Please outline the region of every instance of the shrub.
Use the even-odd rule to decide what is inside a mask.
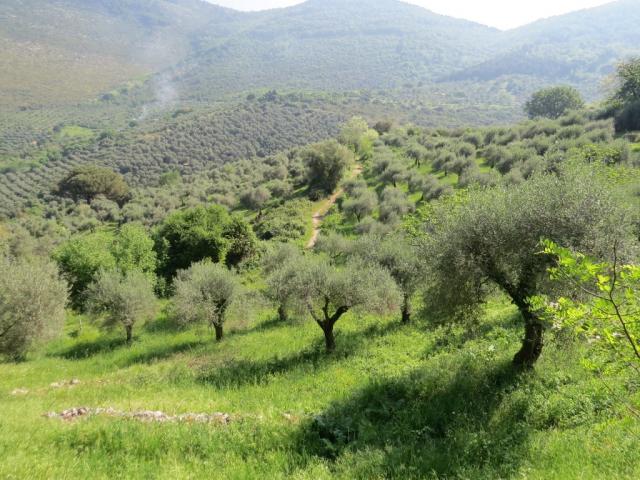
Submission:
[[[47,339],[59,333],[62,328],[65,314],[64,310],[68,298],[67,285],[60,277],[54,264],[41,261],[13,260],[0,257],[0,325],[0,354],[12,360],[22,359],[36,342]]]

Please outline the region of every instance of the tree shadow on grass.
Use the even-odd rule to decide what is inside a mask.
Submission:
[[[282,357],[276,356],[269,359],[258,361],[247,359],[234,359],[211,363],[201,367],[197,377],[199,382],[219,388],[232,386],[236,387],[249,384],[264,384],[273,376],[299,368],[313,371],[324,368],[331,364],[344,360],[356,354],[362,346],[363,341],[385,335],[402,327],[397,322],[381,325],[374,325],[362,331],[356,332],[340,333],[336,335],[337,350],[330,354],[326,354],[323,338],[318,338],[311,347],[306,350]],[[318,334],[322,335],[318,328]]]
[[[152,348],[146,348],[143,352],[132,354],[131,356],[127,356],[124,360],[118,363],[121,367],[125,367],[137,364],[150,364],[158,361],[165,360],[175,355],[191,351],[207,345],[208,341],[187,341],[187,342],[175,344],[162,345]]]
[[[92,341],[84,341],[76,344],[55,355],[69,360],[82,360],[93,357],[97,355],[104,354],[128,346],[125,338],[102,337]]]
[[[295,441],[302,458],[316,457],[330,461],[335,469],[341,458],[348,457],[351,472],[358,472],[354,477],[399,478],[507,478],[516,472],[526,453],[526,443],[530,429],[526,423],[526,403],[522,401],[508,401],[508,394],[516,388],[522,375],[508,363],[495,366],[479,365],[471,359],[457,368],[443,366],[428,372],[416,371],[406,377],[373,383],[345,401],[337,402],[322,413],[302,425]]]

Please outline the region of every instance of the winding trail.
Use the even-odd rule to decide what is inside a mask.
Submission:
[[[312,249],[316,246],[321,230],[322,222],[329,211],[335,204],[340,197],[344,194],[344,188],[340,188],[323,202],[317,211],[313,213],[312,220],[313,228],[311,237],[306,246],[307,249]],[[351,178],[356,178],[362,173],[363,167],[361,164],[357,163],[351,171]]]

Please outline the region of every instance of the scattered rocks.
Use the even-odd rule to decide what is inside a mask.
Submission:
[[[50,385],[51,388],[57,388],[70,387],[75,386],[81,383],[80,380],[76,379],[71,379],[73,380],[68,380],[57,382],[55,382],[51,384]]]
[[[47,418],[55,418],[67,421],[72,421],[82,417],[93,416],[102,416],[129,419],[150,423],[170,423],[174,422],[187,423],[214,423],[222,425],[228,425],[231,421],[231,416],[227,414],[218,412],[210,414],[198,413],[190,413],[178,415],[169,415],[160,411],[150,411],[128,412],[119,411],[112,408],[97,408],[79,407],[65,410],[59,413],[51,412],[42,415]]]
[[[29,393],[29,390],[24,388],[15,388],[11,393],[11,395],[15,396],[19,396],[26,395]]]

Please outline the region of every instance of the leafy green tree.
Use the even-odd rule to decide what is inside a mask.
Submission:
[[[354,117],[342,127],[339,137],[340,143],[349,147],[358,155],[360,159],[365,160],[371,158],[373,151],[373,145],[378,136],[377,131],[369,128],[368,123],[361,117]]]
[[[309,185],[312,190],[317,189],[329,193],[333,192],[337,187],[349,167],[353,162],[353,153],[346,147],[333,140],[329,140],[309,147],[303,152],[303,159],[307,167],[307,177]]]
[[[93,165],[75,167],[71,172],[58,183],[57,189],[57,193],[63,196],[69,196],[75,200],[84,199],[89,203],[98,196],[101,195],[117,203],[121,206],[130,199],[129,188],[124,179],[121,175],[107,168],[100,167]]]
[[[65,243],[54,253],[54,257],[71,287],[71,298],[75,307],[80,308],[83,303],[83,295],[87,288],[94,280],[100,270],[114,270],[116,266],[116,260],[110,247],[113,243],[113,234],[106,232],[97,232],[95,233],[75,236]]]
[[[237,215],[232,215],[228,224],[224,229],[223,234],[224,238],[228,241],[228,245],[225,258],[225,262],[228,267],[237,267],[244,261],[252,258],[257,254],[258,246],[258,241],[254,231],[250,224],[241,217]]]
[[[525,110],[530,118],[544,117],[554,119],[558,118],[571,110],[576,110],[584,107],[584,101],[579,93],[575,88],[568,86],[560,86],[543,89],[535,93],[525,106]]]
[[[408,172],[406,166],[398,160],[394,160],[394,161],[390,163],[380,175],[379,177],[382,182],[386,184],[390,184],[396,187],[398,183],[403,181],[407,178]]]
[[[426,306],[435,315],[441,315],[445,318],[474,313],[494,286],[506,294],[520,311],[524,325],[523,346],[514,358],[514,363],[523,366],[533,366],[543,350],[543,324],[538,311],[529,303],[532,297],[545,293],[548,287],[547,270],[551,265],[549,257],[540,254],[540,239],[545,238],[596,255],[605,255],[610,237],[623,235],[629,224],[625,219],[619,203],[614,197],[604,175],[586,166],[564,168],[558,175],[538,175],[519,185],[474,191],[464,198],[455,198],[437,205],[425,226],[426,234],[422,251],[423,258],[427,259],[428,271],[426,278]]]
[[[95,281],[87,288],[87,302],[89,311],[102,318],[104,327],[108,329],[121,325],[125,330],[127,344],[131,343],[133,339],[133,328],[136,323],[143,323],[153,318],[156,312],[157,300],[154,294],[154,285],[144,273],[137,270],[133,270],[123,273],[117,270],[107,271],[102,269],[98,274]]]
[[[287,287],[292,292],[297,306],[311,316],[324,333],[326,350],[329,354],[336,348],[334,329],[337,322],[349,311],[356,310],[367,312],[385,313],[397,308],[402,298],[395,283],[389,273],[380,267],[365,264],[361,262],[351,262],[343,266],[333,266],[328,262],[320,258],[304,257],[290,270],[291,274],[281,280],[287,283]]]
[[[214,328],[217,341],[222,341],[224,333],[224,325],[230,307],[239,299],[242,292],[242,288],[237,275],[219,264],[214,264],[209,259],[193,264],[189,269],[180,271],[174,283],[175,295],[173,299],[178,321],[185,323],[205,323]]]
[[[35,343],[52,337],[61,332],[65,316],[65,308],[68,297],[67,284],[60,276],[54,264],[37,260],[11,259],[0,257],[0,336],[0,354],[12,360],[22,359]]]
[[[386,187],[382,193],[382,200],[380,203],[380,220],[385,223],[392,224],[398,221],[403,216],[414,210],[414,205],[403,191],[397,188],[391,187]]]
[[[114,258],[117,269],[123,273],[138,270],[145,274],[150,282],[155,283],[156,278],[155,273],[157,266],[157,256],[154,250],[154,241],[143,226],[136,224],[125,224],[116,232],[115,239],[109,248]]]
[[[155,244],[160,262],[159,267],[159,272],[165,279],[172,279],[179,270],[187,269],[192,264],[205,259],[210,259],[215,263],[226,262],[230,265],[236,265],[250,256],[255,250],[256,239],[252,228],[241,218],[230,215],[224,207],[214,205],[207,207],[198,207],[174,213],[165,219],[155,232]]]
[[[141,271],[151,283],[156,283],[155,271],[157,267],[157,261],[153,240],[141,225],[133,224],[126,224],[114,233],[103,231],[75,236],[60,246],[54,254],[54,258],[71,286],[71,297],[75,307],[80,308],[83,304],[83,295],[89,284],[95,280],[99,270],[117,270],[124,274],[130,271],[137,270]]]
[[[621,63],[617,66],[616,73],[617,88],[613,96],[613,99],[623,104],[628,104],[640,102],[640,56]]]
[[[553,302],[547,297],[540,297],[536,299],[541,309],[545,309],[551,321],[558,327],[570,328],[580,337],[587,339],[595,354],[587,363],[595,370],[624,370],[632,367],[637,374],[640,364],[640,266],[623,262],[619,255],[617,242],[613,246],[613,256],[611,261],[601,261],[559,246],[547,240],[544,246],[544,253],[552,257],[555,265],[550,269],[550,277],[572,295],[553,297]]]
[[[346,214],[355,216],[359,223],[363,218],[372,214],[378,206],[378,199],[375,192],[365,188],[363,189],[354,191],[342,204],[342,209]]]
[[[261,213],[263,208],[267,202],[271,199],[271,193],[266,187],[260,186],[261,187],[254,188],[242,195],[241,199],[242,205],[251,210],[256,210]]]

